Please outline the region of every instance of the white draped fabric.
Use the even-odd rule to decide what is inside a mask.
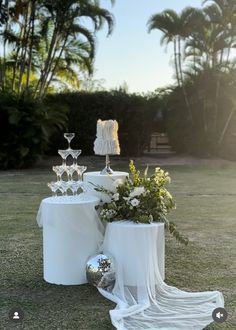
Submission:
[[[126,172],[115,171],[113,174],[102,174],[97,171],[93,171],[95,172],[88,172],[84,173],[83,177],[84,183],[85,181],[88,185],[89,193],[97,197],[103,201],[103,202],[107,202],[111,199],[105,194],[98,192],[94,189],[96,185],[97,186],[101,186],[108,190],[109,190],[115,193],[116,191],[116,181],[118,180],[123,183],[125,179],[130,175]]]
[[[212,312],[215,308],[224,306],[224,301],[223,296],[219,291],[203,292],[187,292],[168,285],[163,281],[160,272],[158,247],[158,231],[162,228],[156,224],[137,224],[122,221],[110,223],[107,226],[103,247],[103,253],[113,256],[116,267],[116,283],[111,293],[103,289],[99,289],[100,293],[117,304],[116,308],[110,311],[110,315],[112,323],[118,330],[139,330],[144,329],[155,330],[200,330],[213,321],[212,316]]]
[[[82,194],[78,196],[66,196],[52,197],[42,200],[37,217],[38,226],[43,227],[43,248],[44,270],[44,279],[50,283],[68,285],[75,285],[87,283],[86,274],[86,262],[90,256],[98,253],[103,239],[104,228],[96,212],[95,207],[99,202],[98,198]]]

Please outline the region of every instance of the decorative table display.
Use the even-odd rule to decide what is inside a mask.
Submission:
[[[118,186],[115,193],[100,187],[95,188],[99,191],[108,194],[110,201],[98,206],[101,218],[109,222],[107,226],[103,247],[103,254],[111,253],[115,261],[116,277],[114,286],[111,291],[98,286],[99,293],[117,304],[116,308],[110,311],[111,323],[119,330],[138,330],[145,329],[156,330],[160,329],[167,330],[201,330],[210,323],[213,322],[212,313],[215,308],[224,306],[224,297],[219,291],[205,292],[187,292],[168,285],[163,280],[163,271],[161,267],[162,263],[158,251],[160,237],[159,232],[164,225],[174,237],[182,243],[187,244],[188,240],[178,232],[175,224],[167,219],[168,212],[175,206],[171,195],[165,187],[170,180],[168,173],[158,168],[149,178],[146,170],[142,178],[131,161],[130,166],[130,176]]]
[[[43,251],[44,273],[44,278],[46,282],[57,284],[71,285],[87,283],[86,274],[86,262],[90,256],[99,252],[103,237],[104,230],[96,211],[95,206],[99,203],[99,199],[93,196],[89,196],[86,194],[81,194],[77,196],[68,196],[50,197],[42,200],[38,213],[37,218],[38,225],[43,228]]]
[[[101,172],[101,174],[113,174],[113,172],[111,168],[110,167],[110,162],[109,155],[119,155],[120,153],[120,149],[118,137],[118,124],[116,120],[107,120],[103,121],[99,119],[97,122],[97,130],[96,139],[94,143],[94,151],[96,155],[105,155],[106,157],[106,163],[105,167]]]
[[[106,155],[106,165],[102,172],[89,172],[85,173],[86,167],[77,165],[77,159],[82,150],[71,150],[70,143],[75,133],[65,133],[64,135],[68,142],[68,149],[58,151],[63,160],[62,165],[52,167],[57,175],[57,181],[48,184],[54,197],[47,198],[42,201],[37,216],[38,225],[43,228],[44,279],[50,283],[67,285],[89,283],[96,286],[101,294],[117,304],[116,308],[110,311],[111,323],[119,330],[191,330],[201,330],[213,321],[212,313],[215,308],[224,306],[224,297],[219,291],[203,292],[187,292],[168,285],[164,281],[164,228],[180,243],[188,245],[188,239],[178,231],[175,223],[167,218],[168,212],[176,206],[166,186],[170,181],[169,174],[158,167],[150,177],[147,169],[142,177],[131,160],[129,167],[130,172],[113,172],[110,167],[109,155],[120,153],[118,137],[118,122],[110,120],[106,121],[97,120],[97,137],[94,143],[95,154]],[[73,159],[73,165],[67,165],[67,159],[71,155]],[[104,240],[104,221],[108,221]],[[63,173],[67,173],[67,180],[63,180]],[[70,191],[73,196],[67,196]],[[63,195],[58,197],[58,192]]]

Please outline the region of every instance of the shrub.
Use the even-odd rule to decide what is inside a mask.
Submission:
[[[236,152],[234,147],[236,139],[236,103],[234,95],[236,85],[231,75],[225,74],[220,75],[211,71],[207,71],[200,74],[190,81],[186,81],[185,86],[187,96],[190,110],[192,114],[192,121],[184,97],[182,88],[173,88],[172,92],[165,96],[165,104],[164,108],[165,120],[170,143],[177,152],[184,152],[198,156],[221,156],[232,159],[236,159]]]
[[[120,91],[114,91],[110,92],[100,92],[90,93],[84,92],[53,95],[48,98],[53,102],[55,99],[69,107],[69,119],[68,130],[76,133],[76,138],[71,142],[80,146],[85,154],[89,155],[93,154],[93,145],[96,134],[96,123],[98,119],[106,120],[107,119],[116,119],[119,124],[119,137],[122,155],[140,155],[149,142],[151,134],[156,127],[155,117],[158,110],[158,99],[154,97],[146,97],[134,94],[130,94]],[[59,134],[55,134],[53,138],[53,144],[51,149],[51,153],[56,153],[58,148],[66,147],[66,143],[63,139],[63,131]]]
[[[57,127],[62,129],[66,122],[65,108],[59,107],[54,104],[46,104],[35,101],[29,98],[27,99],[22,98],[18,99],[13,94],[2,93],[0,96],[0,138],[1,142],[0,153],[0,169],[30,167],[44,151],[47,147],[50,136]]]

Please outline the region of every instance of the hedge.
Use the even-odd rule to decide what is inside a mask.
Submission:
[[[96,123],[98,119],[106,120],[109,119],[116,119],[119,124],[119,138],[121,149],[121,155],[126,156],[134,156],[141,155],[148,144],[152,133],[156,128],[159,123],[156,121],[159,101],[157,97],[150,97],[133,94],[128,94],[121,91],[114,91],[110,92],[99,92],[91,93],[83,92],[58,94],[49,96],[48,99],[51,102],[56,101],[67,106],[69,110],[69,116],[68,131],[76,133],[76,137],[72,143],[72,147],[76,146],[82,149],[84,155],[93,155],[93,145],[96,135]],[[52,136],[51,143],[50,154],[57,154],[57,149],[66,147],[66,142],[63,138],[63,131]]]

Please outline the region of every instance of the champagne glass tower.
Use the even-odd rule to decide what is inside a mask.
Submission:
[[[75,136],[75,133],[64,133],[64,136],[68,143],[68,148],[64,150],[60,149],[58,152],[62,159],[62,165],[53,166],[53,170],[57,177],[57,181],[49,183],[48,186],[51,190],[53,194],[53,196],[57,196],[57,191],[61,191],[62,194],[66,196],[69,191],[72,191],[73,195],[76,195],[80,187],[84,191],[82,183],[82,178],[83,172],[87,170],[86,166],[78,166],[78,158],[82,151],[83,150],[77,149],[72,149],[70,144],[72,140]],[[72,165],[67,165],[67,160],[70,155],[73,159]],[[62,179],[64,173],[68,174],[67,175],[67,180]],[[76,171],[77,175],[73,175]],[[78,179],[74,179],[73,176],[77,178]]]

